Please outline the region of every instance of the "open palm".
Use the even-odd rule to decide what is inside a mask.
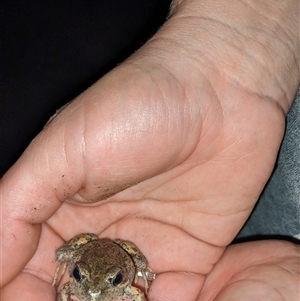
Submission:
[[[32,143],[17,163],[2,179],[1,191],[4,221],[2,229],[3,247],[3,284],[17,275],[2,291],[6,301],[17,299],[21,295],[23,300],[54,300],[56,292],[51,283],[56,266],[53,262],[55,249],[76,234],[84,232],[93,232],[101,237],[120,238],[133,241],[148,258],[150,266],[158,275],[148,296],[154,300],[210,300],[205,291],[209,279],[221,279],[223,275],[204,277],[217,269],[224,251],[247,219],[272,170],[284,130],[284,113],[290,105],[281,106],[270,98],[257,93],[257,82],[250,80],[245,88],[242,74],[238,74],[231,68],[243,57],[238,57],[233,61],[218,58],[216,52],[206,56],[205,61],[198,60],[195,52],[163,38],[170,35],[170,24],[180,22],[176,18],[168,23],[147,45],[127,61],[104,77],[58,114]],[[206,45],[199,44],[196,53],[205,53]],[[218,64],[207,65],[218,60],[227,62],[226,66]],[[220,40],[212,38],[212,42],[218,49]],[[210,290],[216,296],[220,288],[215,287]],[[279,95],[289,101],[292,94]],[[236,269],[237,273],[246,266],[242,265]],[[202,297],[199,292],[204,289]]]

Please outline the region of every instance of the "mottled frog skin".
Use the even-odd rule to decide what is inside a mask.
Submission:
[[[138,288],[132,285],[136,282],[139,276],[143,278],[145,282],[145,291],[148,292],[149,286],[156,276],[148,266],[147,260],[137,247],[131,242],[119,239],[113,241],[107,238],[99,239],[97,235],[88,233],[84,233],[76,236],[56,250],[56,259],[59,263],[53,281],[53,285],[55,285],[59,273],[65,274],[67,266],[70,277],[70,281],[63,286],[59,292],[58,297],[58,301],[68,301],[70,297],[76,297],[81,301],[111,301],[115,299],[131,299],[134,301],[146,301],[144,293]]]

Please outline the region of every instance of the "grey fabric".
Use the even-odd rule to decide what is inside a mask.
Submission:
[[[284,139],[279,153],[278,160],[273,173],[262,194],[252,214],[239,234],[237,238],[260,235],[281,235],[296,238],[300,240],[300,87],[299,85],[295,101],[287,117],[287,124]]]

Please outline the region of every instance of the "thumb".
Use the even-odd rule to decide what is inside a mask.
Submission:
[[[38,245],[41,228],[40,224],[52,216],[64,200],[69,199],[85,203],[99,201],[176,165],[186,154],[181,149],[180,141],[184,144],[184,139],[177,139],[179,132],[169,135],[169,129],[174,128],[166,116],[170,116],[166,102],[162,100],[161,92],[154,91],[149,78],[143,78],[129,68],[119,67],[117,71],[113,71],[80,96],[56,116],[32,142],[18,161],[3,177],[1,183],[2,225],[1,229],[2,265],[1,285],[6,283],[19,272],[33,255]],[[176,142],[176,148],[172,147]]]

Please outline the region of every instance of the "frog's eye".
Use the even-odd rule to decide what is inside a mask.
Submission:
[[[72,274],[74,278],[77,282],[81,281],[82,277],[80,272],[78,268],[79,267],[75,267]]]
[[[112,282],[113,285],[115,286],[119,285],[122,281],[123,280],[123,276],[121,272],[119,272],[115,277]]]

